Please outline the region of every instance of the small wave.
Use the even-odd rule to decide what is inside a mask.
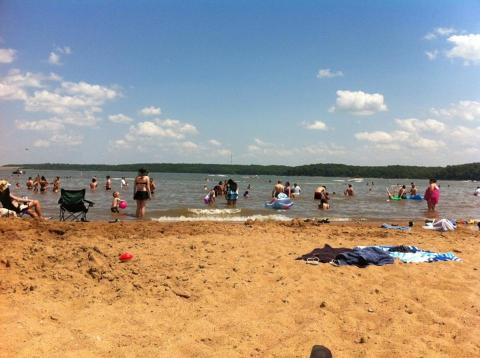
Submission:
[[[192,213],[196,215],[228,215],[237,214],[241,212],[241,209],[231,209],[233,208],[227,209],[207,209],[189,208],[187,212]]]
[[[292,219],[283,215],[253,215],[251,216],[215,216],[193,217],[180,216],[178,217],[169,217],[165,216],[157,218],[152,218],[153,221],[164,222],[195,222],[199,221],[232,222],[244,222],[248,220],[261,221],[280,221],[284,222],[287,221],[291,221]]]

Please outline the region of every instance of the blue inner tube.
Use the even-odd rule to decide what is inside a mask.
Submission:
[[[423,196],[419,194],[415,194],[417,195],[408,195],[407,198],[409,200],[423,200]]]
[[[289,209],[293,204],[293,202],[291,199],[287,198],[285,199],[276,199],[275,201],[271,202],[266,202],[265,205],[266,208],[276,209],[285,210]]]

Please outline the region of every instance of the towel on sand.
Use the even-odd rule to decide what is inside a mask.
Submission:
[[[426,229],[445,232],[446,231],[452,231],[456,229],[456,221],[452,219],[442,219],[438,220],[434,220],[433,223],[430,223],[422,227]]]
[[[406,231],[412,229],[408,226],[405,226],[393,225],[385,223],[384,223],[380,226],[383,228],[387,229],[391,229],[403,231]]]
[[[327,244],[325,244],[323,248],[317,248],[309,253],[296,258],[298,260],[318,260],[318,262],[327,263],[333,260],[339,253],[350,252],[354,250],[347,248],[334,248]]]
[[[381,249],[376,247],[366,247],[364,248],[354,248],[352,252],[347,252],[337,255],[333,261],[333,263],[340,266],[347,265],[355,265],[359,267],[364,267],[370,265],[375,265],[380,266],[388,264],[392,264],[394,260],[388,253]]]
[[[427,262],[450,261],[463,261],[451,252],[441,253],[423,250],[420,248],[413,246],[372,246],[372,247],[380,249],[384,251],[389,254],[392,258],[397,259],[405,263],[420,263]],[[364,248],[369,248],[367,247],[361,247]]]

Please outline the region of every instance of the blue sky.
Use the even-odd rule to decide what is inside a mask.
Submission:
[[[229,163],[231,155],[234,163],[289,164],[328,162],[369,165],[400,164],[441,165],[478,161],[480,150],[480,40],[479,1],[182,1],[0,1],[0,163],[70,162],[77,163],[185,162]]]

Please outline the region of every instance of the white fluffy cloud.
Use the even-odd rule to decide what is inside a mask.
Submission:
[[[62,131],[66,127],[61,123],[50,120],[38,120],[36,121],[17,121],[15,122],[16,128],[23,130],[44,131]]]
[[[452,28],[438,28],[424,37],[430,40],[441,37],[445,44],[451,47],[442,52],[447,58],[456,59],[461,59],[465,65],[476,64],[480,64],[480,34],[469,33],[471,34],[462,33]],[[429,60],[435,60],[441,52],[436,49],[431,51],[426,51],[425,53]]]
[[[372,142],[377,143],[391,143],[393,140],[393,136],[389,133],[382,131],[375,131],[373,132],[360,132],[355,134],[355,138],[359,140],[363,140]]]
[[[323,121],[317,120],[318,121],[310,122],[303,122],[302,125],[305,128],[311,130],[327,130],[327,126]]]
[[[384,131],[364,132],[355,133],[355,138],[362,141],[367,141],[376,144],[378,148],[391,149],[402,149],[402,147],[406,147],[430,150],[435,150],[445,145],[443,141],[439,140],[435,140],[423,137],[416,133],[411,133],[397,130],[390,133]]]
[[[344,147],[329,143],[320,143],[312,145],[308,145],[297,147],[286,146],[281,144],[267,142],[255,137],[253,143],[247,146],[247,153],[254,156],[262,155],[263,156],[271,156],[276,158],[280,157],[283,158],[308,155],[307,156],[314,158],[322,155],[327,156],[336,156],[345,154],[346,152]]]
[[[120,113],[121,114],[111,115],[108,118],[110,122],[117,123],[129,123],[133,122],[133,119],[125,115]]]
[[[223,144],[217,140],[213,139],[211,139],[207,142],[210,144],[214,146],[219,147]]]
[[[62,65],[61,60],[61,55],[59,54],[66,55],[70,55],[72,52],[71,48],[67,46],[63,46],[65,47],[56,47],[54,51],[50,52],[48,59],[48,63],[52,64],[53,65]]]
[[[144,115],[145,116],[154,116],[161,115],[161,109],[157,107],[151,106],[147,107],[146,107],[140,110],[140,114]]]
[[[464,100],[457,103],[452,104],[447,108],[442,108],[438,109],[434,108],[431,109],[431,113],[437,116],[446,118],[457,119],[461,119],[471,121],[480,119],[480,102],[476,101]]]
[[[446,40],[454,46],[446,53],[447,57],[452,58],[459,58],[464,60],[466,64],[474,63],[475,64],[480,64],[480,34],[467,34],[465,35],[454,35],[450,37]]]
[[[62,87],[65,93],[72,95],[77,95],[89,100],[92,104],[99,105],[103,104],[105,101],[114,99],[120,95],[120,93],[114,89],[99,85],[94,84],[90,84],[82,81],[77,83],[71,82],[63,82]]]
[[[415,132],[426,131],[437,133],[442,133],[445,129],[445,124],[437,120],[433,119],[420,120],[415,118],[411,118],[407,119],[396,119],[395,121],[399,126],[401,128],[407,131]]]
[[[435,50],[431,51],[425,51],[425,55],[426,55],[428,59],[432,61],[436,59],[439,53],[439,51],[438,50]]]
[[[46,86],[46,82],[57,81],[62,80],[59,76],[53,73],[49,75],[45,75],[38,73],[33,73],[29,72],[23,73],[17,69],[12,69],[4,77],[0,78],[0,100],[26,100],[28,96],[27,91],[28,88],[41,88]]]
[[[197,128],[192,124],[172,119],[155,119],[136,123],[135,125],[131,125],[124,137],[112,142],[112,148],[135,148],[140,151],[146,151],[150,148],[156,148],[165,151],[173,151],[177,153],[189,153],[200,149],[199,145],[187,138],[198,133]]]
[[[94,115],[102,111],[102,107],[106,102],[114,99],[120,96],[119,92],[112,88],[94,84],[90,84],[82,81],[77,83],[71,82],[62,82],[60,87],[53,92],[45,89],[36,91],[25,99],[25,109],[30,112],[42,112],[56,114],[55,120],[61,122],[78,126],[94,126],[101,120]]]
[[[83,136],[79,135],[74,135],[63,133],[55,133],[50,138],[46,139],[38,139],[33,142],[33,146],[39,148],[47,148],[53,146],[67,147],[72,146],[77,146],[83,143]]]
[[[345,111],[353,115],[364,116],[372,115],[376,113],[389,110],[384,102],[384,95],[377,93],[372,94],[361,91],[340,90],[335,93],[337,94],[336,105],[330,109],[330,112],[341,111]]]
[[[475,128],[471,128],[463,126],[456,126],[450,133],[451,137],[455,139],[456,142],[466,146],[475,145],[480,149],[479,143],[480,133],[480,126]]]
[[[50,141],[42,139],[38,139],[33,142],[33,146],[39,148],[46,148],[50,146]]]
[[[438,37],[445,37],[453,34],[457,32],[459,32],[455,29],[450,27],[438,27],[424,36],[425,40],[432,40]]]
[[[60,58],[60,56],[54,52],[50,52],[48,59],[48,63],[49,63],[53,65],[61,65]]]
[[[8,48],[0,48],[0,63],[7,64],[11,63],[15,60],[16,56],[16,50]]]
[[[178,121],[178,120],[167,119],[165,120],[161,120],[147,121],[141,122],[131,128],[130,131],[131,134],[137,133],[139,136],[156,137],[162,137],[179,139],[183,139],[188,134],[193,134],[197,133],[196,127],[191,124]]]
[[[322,78],[326,78],[343,77],[344,75],[342,71],[332,71],[332,70],[328,68],[326,69],[320,69],[317,74],[317,78],[322,79]]]
[[[0,82],[0,100],[24,100],[27,98],[27,94],[22,88],[4,83]]]

